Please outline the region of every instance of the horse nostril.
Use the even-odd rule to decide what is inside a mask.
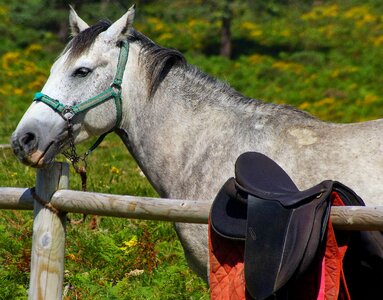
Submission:
[[[37,139],[35,134],[30,132],[28,132],[26,133],[20,137],[19,141],[20,145],[26,153],[32,152],[32,151],[36,149],[37,143]]]

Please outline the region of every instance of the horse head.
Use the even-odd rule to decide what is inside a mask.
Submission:
[[[72,143],[79,143],[94,135],[101,135],[114,129],[121,122],[121,84],[128,58],[129,45],[127,40],[134,18],[134,5],[128,12],[113,24],[103,20],[91,27],[79,17],[75,11],[71,8],[69,20],[73,38],[51,68],[49,77],[41,92],[36,94],[33,102],[22,118],[11,138],[11,144],[16,155],[23,163],[35,167],[41,167],[51,162],[57,154],[63,151]]]

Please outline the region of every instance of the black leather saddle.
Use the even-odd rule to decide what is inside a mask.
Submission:
[[[330,210],[330,193],[335,189],[339,190],[345,197],[354,196],[353,192],[339,183],[328,180],[322,182],[307,190],[300,191],[284,170],[272,160],[263,154],[255,152],[248,152],[243,154],[237,159],[235,167],[235,177],[228,180],[221,189],[213,203],[210,215],[210,222],[212,229],[222,237],[235,240],[243,240],[245,244],[245,252],[244,256],[246,288],[251,297],[258,300],[265,299],[277,293],[292,277],[305,271],[314,258],[323,239],[326,231]]]

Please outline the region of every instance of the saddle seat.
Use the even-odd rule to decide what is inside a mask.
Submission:
[[[275,162],[263,154],[255,152],[247,152],[238,157],[235,167],[235,179],[236,189],[266,200],[272,200],[280,202],[282,206],[289,207],[302,204],[300,202],[305,201],[313,196],[318,196],[322,193],[329,190],[332,185],[332,180],[325,181],[313,187],[303,191],[300,191],[286,172]]]
[[[330,196],[335,182],[328,180],[301,192],[284,170],[272,160],[263,154],[255,152],[247,152],[238,157],[235,167],[235,177],[228,180],[218,194],[212,206],[210,217],[211,228],[219,235],[228,239],[244,241],[244,269],[247,293],[255,299],[265,299],[275,294],[294,276],[298,276],[305,271],[316,255],[319,245],[324,237],[330,210]]]

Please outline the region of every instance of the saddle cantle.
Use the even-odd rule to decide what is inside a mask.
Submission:
[[[263,154],[253,152],[249,152],[241,155],[237,160],[235,167],[235,177],[228,180],[221,189],[213,203],[210,215],[210,224],[215,233],[227,239],[244,241],[244,271],[246,286],[246,291],[252,298],[261,300],[267,298],[281,290],[293,277],[297,277],[305,271],[313,260],[325,235],[330,211],[332,191],[336,190],[356,205],[363,203],[359,197],[348,188],[337,182],[327,180],[307,190],[300,191],[284,170],[272,160]]]

